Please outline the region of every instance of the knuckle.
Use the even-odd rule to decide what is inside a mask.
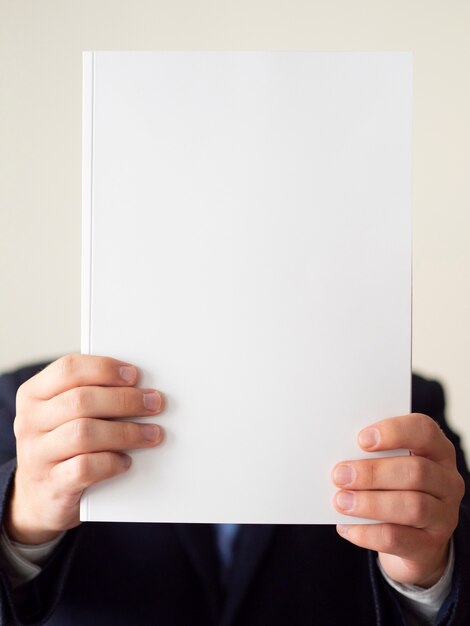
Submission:
[[[56,361],[57,366],[59,373],[62,378],[70,378],[75,373],[76,369],[76,363],[77,357],[73,354],[69,354],[62,357]]]
[[[439,434],[440,430],[436,422],[430,417],[426,415],[422,414],[417,414],[423,438],[425,441],[433,439]]]
[[[91,359],[87,362],[87,366],[94,374],[99,380],[109,378],[109,371],[110,369],[109,364],[109,360],[107,357],[97,356],[92,355],[87,358]]]
[[[427,476],[427,472],[425,466],[425,459],[421,457],[415,456],[411,456],[407,458],[408,462],[408,476],[407,476],[409,488],[413,490],[417,490],[422,487],[426,480]]]
[[[68,408],[70,415],[78,417],[86,416],[88,409],[90,405],[89,393],[82,388],[75,388],[69,392],[67,396]]]
[[[380,539],[381,551],[392,554],[396,552],[400,544],[398,528],[394,525],[386,524],[381,524],[380,527]]]
[[[134,424],[130,422],[122,422],[120,425],[120,438],[123,445],[126,446],[131,447],[141,440],[140,434],[138,425]]]
[[[119,389],[116,393],[116,399],[119,409],[122,414],[126,415],[130,413],[132,409],[132,400],[130,395],[127,389],[123,388],[124,389]]]
[[[112,359],[105,356],[89,355],[87,358],[87,366],[93,373],[99,380],[108,380],[114,373],[112,366]]]
[[[407,507],[407,512],[410,525],[417,527],[423,526],[428,512],[428,508],[424,494],[417,493],[413,493],[409,495]]]
[[[368,486],[373,489],[376,485],[378,480],[378,466],[376,460],[370,460],[367,466],[367,476],[366,478]]]
[[[74,457],[71,468],[72,470],[72,477],[74,481],[80,486],[86,486],[92,483],[92,479],[91,477],[92,473],[92,469],[90,457],[87,455],[80,455],[75,457]]]
[[[70,435],[75,448],[78,450],[82,450],[86,448],[89,441],[93,438],[94,424],[92,418],[81,418],[69,422],[71,431]]]

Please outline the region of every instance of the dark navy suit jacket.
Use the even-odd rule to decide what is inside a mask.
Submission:
[[[405,623],[394,595],[383,580],[376,566],[376,554],[357,548],[338,536],[333,526],[252,526],[243,526],[237,541],[234,564],[225,590],[220,584],[218,557],[211,525],[87,523],[68,533],[36,579],[13,592],[0,562],[1,625],[46,624],[50,626],[172,626],[394,626]],[[464,502],[461,508],[461,520],[455,534],[456,562],[452,591],[439,615],[438,624],[457,626],[470,625],[470,510]],[[37,370],[37,366],[0,377],[0,515],[4,515],[15,467],[15,444],[12,426],[15,413],[16,388]],[[448,428],[444,418],[444,397],[440,384],[413,376],[413,410],[435,418],[456,446],[459,469],[468,483],[469,477],[458,439]]]

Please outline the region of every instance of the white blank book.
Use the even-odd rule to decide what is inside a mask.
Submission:
[[[407,53],[207,52],[92,52],[84,54],[82,352],[119,357],[140,367],[142,386],[159,388],[166,397],[167,409],[154,420],[165,428],[165,442],[158,448],[130,452],[134,462],[128,473],[90,488],[82,499],[81,516],[83,520],[237,523],[333,523],[350,520],[333,510],[330,470],[337,461],[364,457],[356,443],[357,432],[371,422],[410,411],[411,284],[411,55]]]

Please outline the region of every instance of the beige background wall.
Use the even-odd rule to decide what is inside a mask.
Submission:
[[[450,422],[463,433],[470,453],[470,394],[468,388],[470,357],[470,182],[470,2],[466,0],[85,0],[0,0],[0,370],[79,349],[80,273],[81,98],[81,50],[89,49],[210,49],[383,50],[412,50],[414,54],[414,317],[413,361],[415,370],[444,381],[448,392]]]

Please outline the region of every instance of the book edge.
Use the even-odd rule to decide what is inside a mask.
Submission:
[[[91,342],[92,277],[93,193],[93,160],[94,126],[94,67],[95,61],[94,52],[83,52],[82,112],[82,240],[81,295],[81,354],[91,354],[92,349]],[[80,520],[86,522],[89,518],[89,499],[85,491],[80,501]]]

